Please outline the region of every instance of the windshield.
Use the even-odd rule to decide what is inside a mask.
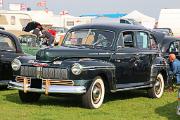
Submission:
[[[115,37],[115,33],[113,31],[103,30],[98,30],[88,29],[84,30],[85,29],[81,30],[73,31],[68,32],[64,40],[62,45],[65,46],[87,46],[98,47],[107,48],[111,46],[114,38]]]

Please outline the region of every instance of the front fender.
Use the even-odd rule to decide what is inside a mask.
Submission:
[[[114,89],[115,87],[115,66],[111,63],[106,61],[93,59],[81,59],[76,61],[71,62],[71,66],[75,63],[80,63],[78,64],[82,65],[82,73],[79,75],[74,75],[71,71],[70,75],[70,79],[73,79],[77,81],[80,80],[82,83],[82,80],[87,80],[89,81],[88,84],[86,84],[87,89],[91,84],[93,80],[96,76],[100,76],[103,79],[105,86],[109,88],[110,89]]]

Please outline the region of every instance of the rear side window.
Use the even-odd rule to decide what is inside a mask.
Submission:
[[[137,42],[137,47],[140,48],[144,48],[142,49],[146,48],[149,48],[149,44],[148,35],[146,32],[137,32],[136,36]]]
[[[6,50],[9,51],[16,51],[16,48],[14,43],[9,37],[2,35],[0,35],[0,49]]]

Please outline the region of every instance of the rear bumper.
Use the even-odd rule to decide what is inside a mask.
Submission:
[[[40,88],[30,88],[30,84],[23,85],[25,84],[21,83],[15,82],[10,81],[12,82],[9,82],[8,87],[10,89],[15,89],[23,91],[26,93],[26,92],[30,92],[45,93],[45,94],[52,93],[60,93],[75,94],[81,94],[86,93],[86,88],[83,86],[71,86],[55,85],[51,85],[45,86],[47,85],[42,85],[42,86],[41,90]]]

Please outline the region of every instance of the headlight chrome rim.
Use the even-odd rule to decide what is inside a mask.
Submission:
[[[71,69],[72,73],[75,75],[80,75],[81,74],[83,69],[82,65],[81,65],[78,63],[74,63]]]
[[[16,58],[12,61],[11,66],[14,71],[18,71],[20,69],[21,65],[21,61],[18,59]]]

